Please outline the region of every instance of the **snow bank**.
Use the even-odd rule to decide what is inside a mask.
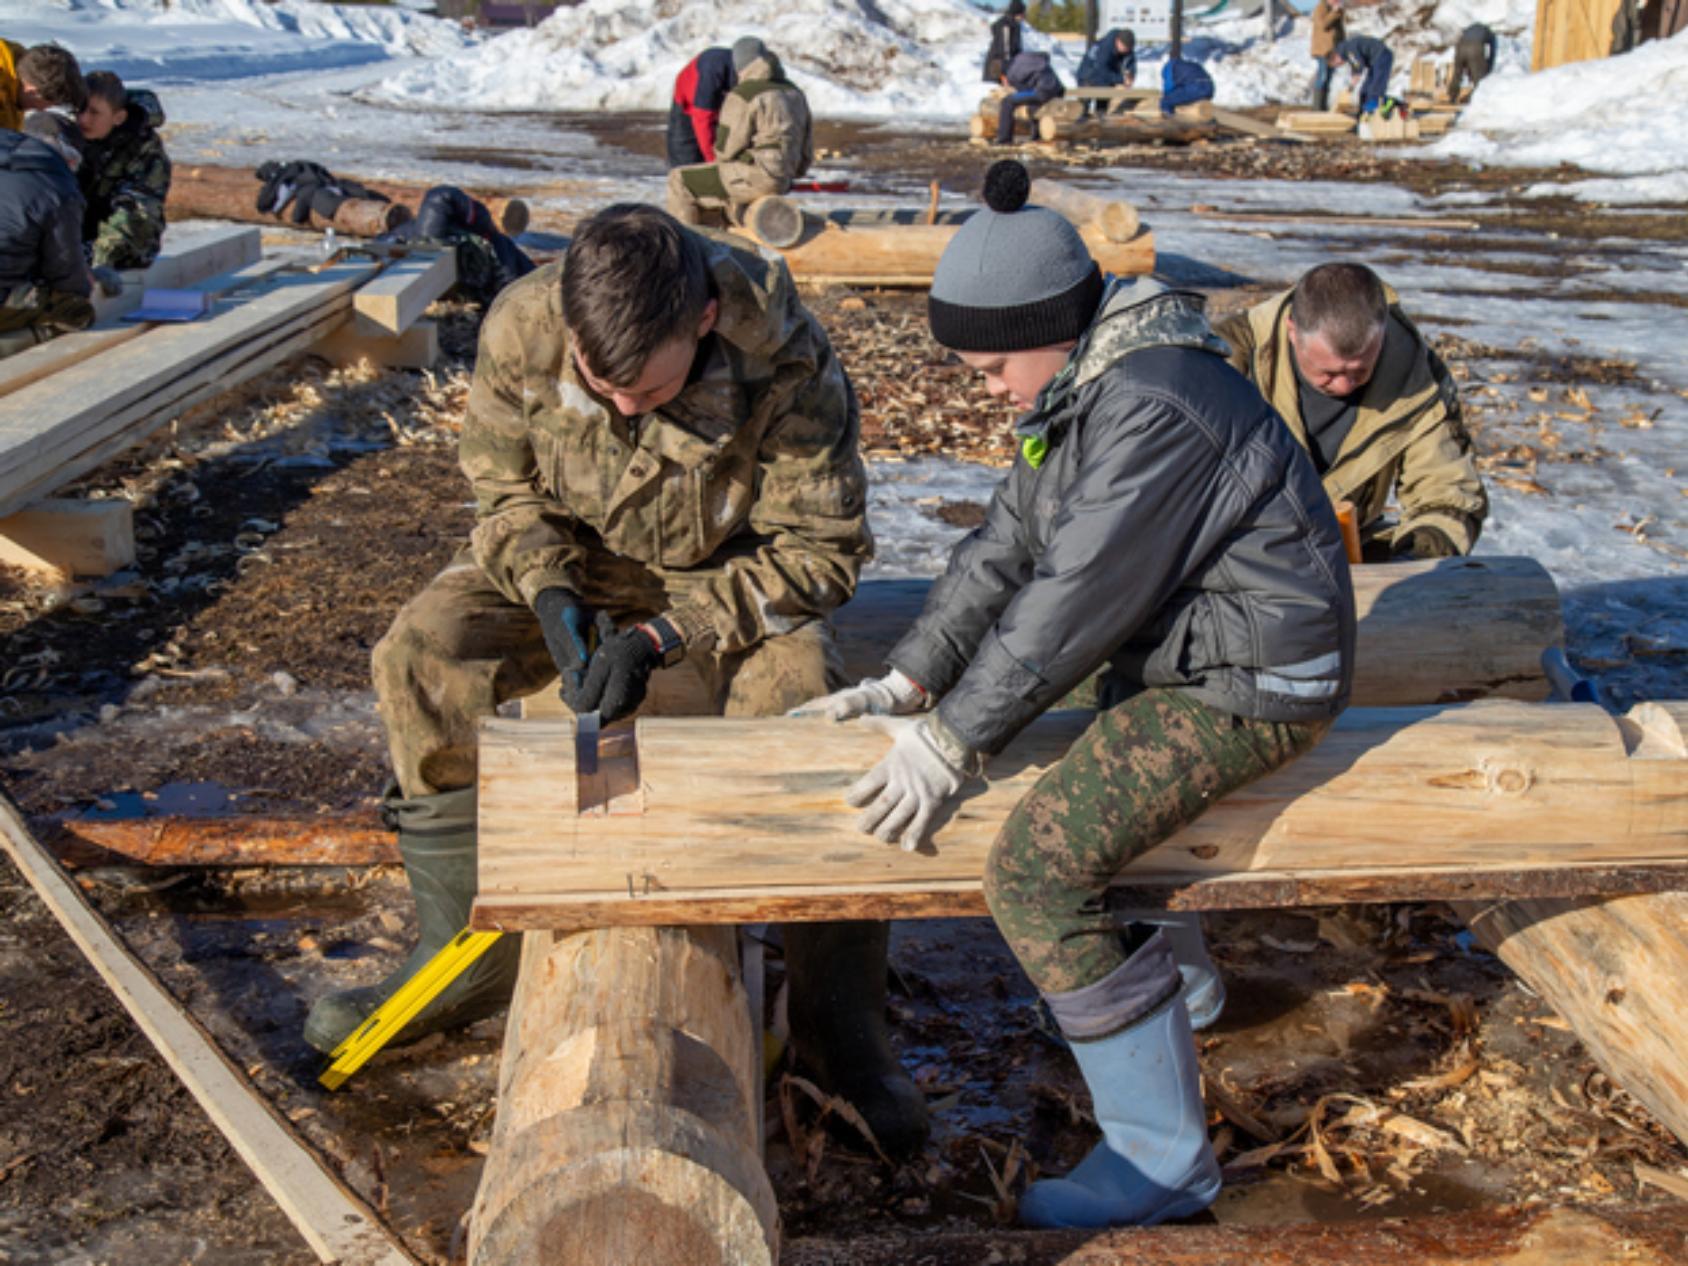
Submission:
[[[1431,150],[1434,155],[1510,165],[1551,167],[1566,162],[1595,172],[1667,176],[1688,169],[1688,31],[1665,41],[1652,41],[1627,54],[1603,60],[1575,63],[1530,75],[1516,72],[1494,75],[1480,86],[1454,131]],[[1679,181],[1660,182],[1654,188],[1681,187]]]
[[[26,44],[53,41],[72,49],[85,68],[114,70],[126,80],[168,82],[228,79],[306,69],[329,69],[402,57],[437,57],[458,54],[479,41],[458,24],[402,8],[322,4],[301,0],[39,0],[0,0],[0,28],[8,39]]]
[[[960,0],[587,0],[575,8],[560,9],[538,27],[500,36],[468,56],[406,71],[363,94],[367,99],[402,105],[495,111],[667,109],[675,75],[698,51],[748,35],[764,36],[821,116],[960,116],[974,109],[983,90],[980,75],[992,16]],[[1057,67],[1070,84],[1077,64],[1065,51],[1057,50]],[[1030,31],[1027,45],[1048,49],[1052,42]]]

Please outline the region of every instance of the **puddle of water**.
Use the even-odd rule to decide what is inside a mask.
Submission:
[[[183,781],[164,784],[154,790],[144,792],[132,791],[112,792],[98,800],[80,815],[85,820],[105,821],[158,816],[184,816],[201,817],[227,815],[236,812],[242,793],[212,781]]]

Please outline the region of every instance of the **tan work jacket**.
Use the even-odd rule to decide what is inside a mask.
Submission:
[[[807,171],[812,162],[812,118],[803,92],[786,79],[777,58],[770,54],[747,65],[738,82],[722,104],[716,137],[717,163],[753,163],[775,183],[775,192],[785,193],[796,178]]]
[[[476,559],[507,599],[530,605],[543,589],[561,585],[579,593],[601,591],[603,575],[584,576],[586,566],[614,569],[616,557],[657,569],[708,569],[707,579],[672,616],[691,645],[705,639],[722,652],[738,650],[824,614],[848,600],[872,547],[865,515],[866,488],[855,396],[823,330],[800,302],[784,261],[757,253],[735,239],[702,231],[720,316],[700,348],[701,370],[671,403],[636,418],[626,418],[582,380],[563,322],[561,299],[562,260],[539,269],[504,290],[486,317],[460,445],[460,461],[476,493],[478,520],[471,539]]]
[[[1384,349],[1360,400],[1358,416],[1322,482],[1333,503],[1346,499],[1354,504],[1363,536],[1394,543],[1420,525],[1441,528],[1461,553],[1469,553],[1477,539],[1489,505],[1463,421],[1457,387],[1447,369],[1400,308],[1392,290]],[[1287,291],[1221,323],[1215,331],[1232,346],[1231,363],[1253,381],[1305,447],[1309,440],[1300,409],[1299,386],[1286,324],[1292,291]],[[1387,531],[1380,523],[1393,488],[1399,503],[1401,522]]]
[[[1327,57],[1346,36],[1344,15],[1340,9],[1330,4],[1328,0],[1319,0],[1312,13],[1311,24],[1310,51],[1312,57],[1320,59]]]

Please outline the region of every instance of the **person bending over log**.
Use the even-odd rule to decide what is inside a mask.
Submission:
[[[1291,289],[1221,323],[1216,332],[1231,346],[1230,363],[1252,379],[1310,453],[1330,500],[1353,502],[1366,557],[1376,562],[1394,557],[1433,558],[1469,554],[1477,540],[1489,506],[1451,373],[1402,310],[1396,296],[1367,266],[1339,262],[1314,267]],[[1384,518],[1392,493],[1401,510],[1398,524]]]
[[[1386,113],[1393,99],[1388,97],[1388,85],[1393,66],[1393,53],[1384,42],[1373,37],[1353,36],[1340,41],[1327,56],[1327,63],[1334,69],[1346,64],[1352,78],[1361,79],[1358,95],[1358,114],[1362,116],[1381,111]]]
[[[1087,50],[1077,72],[1077,83],[1080,87],[1097,88],[1131,87],[1135,83],[1136,67],[1135,36],[1132,30],[1125,28],[1111,29]],[[1097,113],[1108,114],[1106,103],[1087,99],[1085,106],[1088,115],[1094,106]]]
[[[672,168],[715,162],[716,158],[715,135],[723,103],[738,81],[731,50],[721,47],[710,47],[688,62],[676,78],[667,125],[666,146],[668,166]]]
[[[83,163],[77,177],[87,203],[82,232],[89,258],[103,287],[111,294],[121,290],[121,279],[100,275],[114,270],[147,268],[158,256],[166,223],[165,204],[173,171],[158,130],[166,120],[158,96],[147,90],[127,90],[119,77],[110,71],[96,71],[87,77],[87,103],[77,117],[85,142]]]
[[[987,174],[985,208],[966,221],[941,256],[928,298],[932,334],[1020,409],[1020,454],[979,527],[957,546],[915,624],[888,655],[888,674],[799,708],[841,720],[859,716],[894,739],[889,754],[846,793],[866,833],[916,849],[986,759],[1093,673],[1103,671],[1102,703],[1089,728],[1013,809],[991,848],[983,881],[991,915],[1066,1035],[1092,1095],[1103,1139],[1070,1175],[1034,1183],[1019,1203],[1021,1219],[1035,1226],[1147,1225],[1197,1212],[1216,1198],[1221,1180],[1205,1127],[1196,1054],[1179,974],[1163,932],[1112,917],[1104,896],[1121,869],[1227,795],[1311,749],[1349,698],[1355,630],[1353,589],[1336,518],[1308,458],[1258,393],[1228,365],[1195,297],[1148,280],[1103,280],[1077,231],[1058,214],[1024,204],[1030,182],[1019,163],[1005,162]]]
[[[1481,23],[1473,23],[1462,31],[1456,43],[1451,75],[1449,101],[1460,102],[1465,82],[1469,78],[1472,90],[1493,70],[1496,58],[1497,39],[1493,29]]]
[[[458,276],[451,292],[485,307],[506,287],[535,269],[535,262],[510,238],[500,230],[487,206],[456,186],[435,186],[425,192],[415,217],[379,237],[378,241],[417,244],[430,244],[454,251]]]
[[[778,58],[758,39],[745,36],[732,45],[732,61],[738,80],[721,106],[714,162],[674,168],[668,175],[667,209],[684,224],[737,223],[744,207],[762,196],[787,193],[795,179],[805,173],[813,161],[812,118],[804,93],[786,78]]]
[[[993,142],[997,145],[1010,145],[1013,140],[1015,112],[1023,105],[1033,114],[1043,105],[1064,95],[1064,87],[1053,68],[1048,53],[1022,52],[1010,62],[1002,78],[1002,84],[1010,90],[999,105],[998,127]],[[1032,129],[1032,138],[1036,137],[1035,123]]]
[[[1216,94],[1213,78],[1199,63],[1185,58],[1169,56],[1163,66],[1160,105],[1163,116],[1171,116],[1178,107],[1212,100]]]
[[[62,115],[39,110],[28,117],[23,132],[0,131],[0,357],[12,355],[65,333],[89,327],[96,316],[90,300],[93,283],[82,254],[81,235],[84,204],[74,173],[81,160],[82,135],[76,125]]]
[[[849,598],[871,549],[855,395],[820,325],[801,303],[787,268],[727,236],[691,230],[652,206],[613,205],[583,222],[562,260],[532,272],[499,295],[484,323],[459,453],[477,499],[477,521],[468,545],[398,616],[373,653],[373,677],[398,785],[385,799],[417,905],[422,938],[411,958],[383,983],[321,998],[306,1020],[305,1040],[327,1053],[466,924],[475,890],[477,722],[506,702],[559,682],[568,707],[610,723],[637,711],[656,668],[686,663],[724,716],[775,715],[838,684],[840,668],[826,616]],[[926,1136],[925,1101],[891,1052],[884,1021],[888,927],[884,923],[798,924],[784,929],[792,1044],[812,1077],[856,1106],[887,1150],[909,1151]],[[401,1033],[404,1042],[493,1013],[507,1003],[516,970],[518,938],[506,936]]]
[[[24,127],[26,113],[59,107],[78,113],[86,102],[86,87],[78,62],[72,54],[58,45],[44,44],[26,49],[15,42],[0,39],[0,129],[18,131]]]

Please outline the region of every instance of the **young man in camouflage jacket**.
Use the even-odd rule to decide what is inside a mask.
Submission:
[[[839,682],[828,614],[850,597],[870,550],[856,398],[823,330],[801,304],[786,266],[719,236],[692,231],[652,206],[608,207],[581,225],[565,257],[508,286],[486,317],[459,452],[477,500],[477,523],[467,546],[397,617],[373,654],[375,686],[399,788],[387,801],[421,916],[422,942],[409,962],[383,984],[320,999],[306,1024],[307,1041],[328,1052],[465,924],[475,887],[476,720],[559,681],[568,707],[610,723],[637,711],[658,668],[692,674],[715,715],[776,715]],[[887,930],[884,924],[789,925],[784,933],[793,1047],[812,1074],[858,1107],[886,1149],[909,1149],[925,1137],[925,1102],[891,1052],[884,1026]],[[516,937],[501,941],[403,1032],[406,1040],[494,1012],[507,1000],[515,969]]]
[[[165,225],[165,204],[173,169],[158,131],[165,119],[157,96],[146,90],[126,90],[118,75],[104,70],[87,75],[88,101],[77,117],[86,141],[84,161],[77,178],[87,204],[82,233],[94,268],[137,269],[148,267],[160,252]]]

